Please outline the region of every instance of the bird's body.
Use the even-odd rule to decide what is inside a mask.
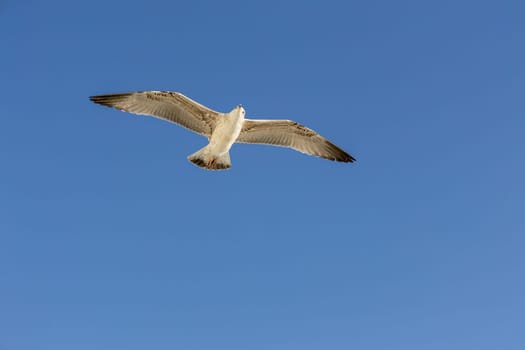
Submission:
[[[226,169],[231,166],[229,155],[229,151],[239,136],[244,120],[245,111],[240,105],[229,113],[223,114],[218,118],[214,129],[209,139],[209,144],[199,151],[188,157],[190,161],[199,166],[213,170]]]
[[[227,114],[224,114],[217,122],[216,126],[209,140],[209,147],[219,154],[222,154],[229,151],[233,144],[237,139],[241,131],[242,126],[244,122],[245,111],[240,105]]]
[[[94,96],[90,97],[93,102],[135,114],[152,116],[175,123],[197,133],[207,137],[209,141],[208,145],[188,157],[191,162],[198,166],[211,170],[229,169],[231,165],[229,151],[234,143],[259,143],[291,148],[303,153],[341,162],[351,162],[356,161],[353,157],[314,131],[290,120],[255,120],[245,119],[245,111],[242,106],[238,106],[228,113],[220,113],[212,110],[200,104],[177,92],[147,91]]]

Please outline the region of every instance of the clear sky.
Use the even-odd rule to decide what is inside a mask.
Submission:
[[[525,349],[525,164],[525,5],[522,1],[442,0],[300,1],[38,1],[0,0],[0,171],[0,350],[271,349],[414,349]],[[206,144],[205,139],[175,125],[98,106],[87,100],[90,95],[141,90],[177,90],[218,111],[228,111],[242,102],[249,118],[291,118],[313,128],[358,158],[355,164],[335,163],[283,149],[257,145],[233,145],[230,171],[208,172],[188,163],[186,157]]]

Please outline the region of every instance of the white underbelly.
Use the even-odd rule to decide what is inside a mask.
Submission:
[[[215,129],[213,133],[210,138],[209,147],[210,147],[210,151],[218,155],[224,154],[229,151],[231,147],[236,140],[240,133],[244,119],[242,116],[238,116],[226,114],[217,124]]]

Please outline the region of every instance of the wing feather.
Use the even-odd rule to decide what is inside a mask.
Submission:
[[[133,92],[91,96],[90,100],[98,104],[139,115],[146,115],[162,119],[179,125],[197,133],[209,137],[215,128],[216,120],[221,114],[204,106],[177,92],[151,91],[144,91],[142,92]]]
[[[300,124],[290,120],[255,120],[245,119],[241,132],[236,142],[243,143],[265,144],[291,148],[303,153],[331,160],[342,162],[354,162],[355,158],[316,132]]]

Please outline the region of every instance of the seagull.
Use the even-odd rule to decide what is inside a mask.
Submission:
[[[197,166],[210,170],[225,170],[231,167],[229,151],[234,143],[264,144],[290,148],[306,154],[334,161],[345,162],[354,162],[355,158],[314,131],[296,122],[289,120],[254,120],[245,118],[245,111],[242,105],[238,105],[228,113],[220,113],[204,106],[178,92],[158,91],[143,91],[100,95],[89,97],[91,101],[98,104],[134,114],[156,117],[179,125],[208,138],[209,144],[189,156],[188,160]]]

